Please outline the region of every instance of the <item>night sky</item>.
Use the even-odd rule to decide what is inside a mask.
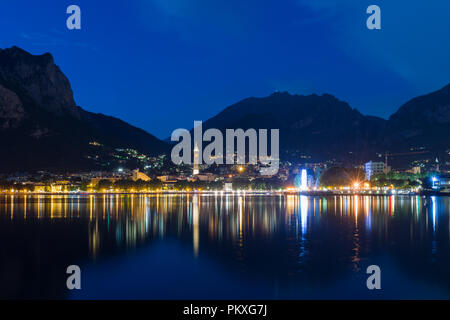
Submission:
[[[330,93],[364,113],[386,118],[405,102],[415,96],[439,89],[450,82],[450,0],[425,1],[421,0],[370,0],[283,0],[133,0],[123,1],[85,0],[59,1],[1,0],[0,5],[0,48],[16,45],[34,54],[52,52],[56,62],[71,82],[77,104],[90,111],[116,116],[165,139],[177,127],[191,128],[194,120],[206,120],[227,106],[249,96],[266,96],[277,90],[300,94]],[[80,5],[82,13],[82,30],[69,31],[66,27],[66,7],[71,4]],[[368,30],[366,26],[366,8],[373,3],[381,7],[382,30]]]

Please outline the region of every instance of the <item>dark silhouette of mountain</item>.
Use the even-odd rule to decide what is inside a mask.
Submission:
[[[118,148],[131,148],[148,155],[154,155],[169,152],[169,144],[160,140],[148,133],[116,118],[86,111],[76,105],[69,81],[55,64],[51,55],[47,53],[39,56],[32,55],[16,47],[0,51],[0,142],[3,150],[0,160],[0,170],[5,171],[17,170],[50,169],[70,170],[75,169],[92,169],[114,161],[114,150]],[[450,84],[440,90],[411,100],[404,105],[387,120],[365,115],[329,94],[317,95],[292,95],[286,92],[278,92],[263,98],[248,98],[230,106],[203,123],[203,131],[209,128],[228,129],[280,129],[280,156],[285,160],[299,160],[308,161],[333,159],[358,163],[374,158],[376,152],[380,153],[411,149],[421,147],[439,154],[450,148]],[[102,148],[89,144],[94,141],[103,144]]]
[[[329,94],[317,95],[292,95],[286,92],[277,92],[268,97],[260,98],[248,98],[228,107],[220,113],[203,123],[203,130],[210,128],[224,129],[229,128],[240,128],[244,129],[253,128],[276,128],[280,129],[280,152],[282,157],[286,159],[310,156],[315,159],[330,159],[337,158],[358,160],[367,157],[379,147],[378,143],[387,121],[380,118],[362,115],[359,111],[350,107],[346,102],[341,101]]]
[[[394,148],[399,149],[406,148],[421,147],[439,152],[442,152],[450,148],[450,83],[448,85],[437,91],[412,99],[399,108],[400,109],[389,118],[384,135],[384,144],[389,148]]]
[[[228,107],[218,114],[203,123],[203,129],[216,128],[223,130],[229,128],[255,129],[264,128],[280,128],[280,154],[283,159],[323,160],[334,159],[359,163],[371,159],[375,159],[376,153],[407,151],[428,150],[437,156],[444,156],[450,148],[450,84],[440,90],[411,100],[402,106],[387,120],[373,116],[363,115],[357,110],[352,108],[346,103],[328,94],[319,95],[292,95],[286,92],[278,92],[264,98],[248,98]]]
[[[155,155],[168,151],[167,144],[141,129],[134,127],[119,119],[101,114],[97,114],[86,111],[76,105],[69,81],[55,64],[52,56],[48,53],[41,55],[33,55],[17,47],[0,50],[0,141],[2,148],[0,163],[1,171],[47,169],[92,169],[98,167],[99,163],[94,163],[92,159],[100,155],[106,159],[112,155],[107,154],[116,148],[131,148],[148,155]],[[106,148],[100,149],[88,144],[93,141],[103,144]]]

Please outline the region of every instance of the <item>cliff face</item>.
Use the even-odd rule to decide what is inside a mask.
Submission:
[[[73,93],[69,81],[54,62],[53,57],[48,53],[38,56],[34,56],[21,49],[16,47],[0,50],[0,78],[3,85],[25,96],[24,98],[32,101],[38,106],[53,114],[60,115],[67,114],[79,118],[80,114],[73,98]]]
[[[149,155],[156,155],[167,151],[167,145],[155,137],[140,129],[132,126],[118,119],[100,114],[95,114],[84,110],[76,105],[71,87],[67,78],[55,64],[52,56],[48,53],[41,55],[32,55],[17,47],[13,47],[8,49],[0,50],[0,142],[2,146],[4,157],[0,158],[0,170],[15,170],[62,169],[66,170],[75,169],[86,169],[97,168],[98,164],[91,161],[92,150],[89,146],[89,142],[95,141],[105,145],[111,149],[118,148],[132,148]]]
[[[0,85],[0,130],[6,130],[18,127],[20,123],[23,119],[25,115],[25,112],[22,101],[20,99],[14,92]]]

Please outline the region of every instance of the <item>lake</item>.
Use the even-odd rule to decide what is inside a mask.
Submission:
[[[172,194],[26,195],[0,195],[0,298],[81,299],[450,299],[450,197],[392,196],[331,196],[220,194]],[[381,269],[381,290],[368,290],[366,268],[375,264]],[[67,290],[68,265],[78,265],[81,269],[81,290]]]

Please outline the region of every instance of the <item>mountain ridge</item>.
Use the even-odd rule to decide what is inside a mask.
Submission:
[[[280,129],[280,148],[295,157],[302,155],[311,155],[319,159],[331,158],[335,155],[353,152],[357,149],[363,149],[368,152],[373,149],[366,138],[377,137],[377,130],[381,130],[386,120],[372,116],[368,117],[361,114],[357,109],[329,94],[293,95],[286,92],[277,92],[266,97],[245,99],[226,108],[221,112],[203,123],[204,130],[211,128],[223,129],[228,128],[275,128]],[[323,146],[327,145],[326,151]]]
[[[306,159],[310,161],[331,159],[360,163],[373,158],[378,154],[395,150],[410,150],[417,147],[429,149],[437,154],[444,154],[450,148],[450,100],[450,83],[439,90],[411,99],[401,106],[387,119],[364,114],[329,93],[301,95],[285,92],[275,92],[266,97],[249,97],[235,103],[203,122],[203,129],[216,128],[223,131],[229,128],[280,129],[280,157],[290,160]],[[98,156],[98,150],[92,150],[90,144],[93,140],[109,147],[103,154],[106,163],[112,161],[110,150],[117,148],[131,148],[148,155],[168,154],[170,145],[147,132],[112,116],[86,111],[75,103],[70,82],[55,63],[52,54],[33,55],[17,47],[0,50],[0,142],[7,157],[0,158],[0,170],[15,170],[60,169],[69,170],[98,168],[92,162],[92,157]]]

